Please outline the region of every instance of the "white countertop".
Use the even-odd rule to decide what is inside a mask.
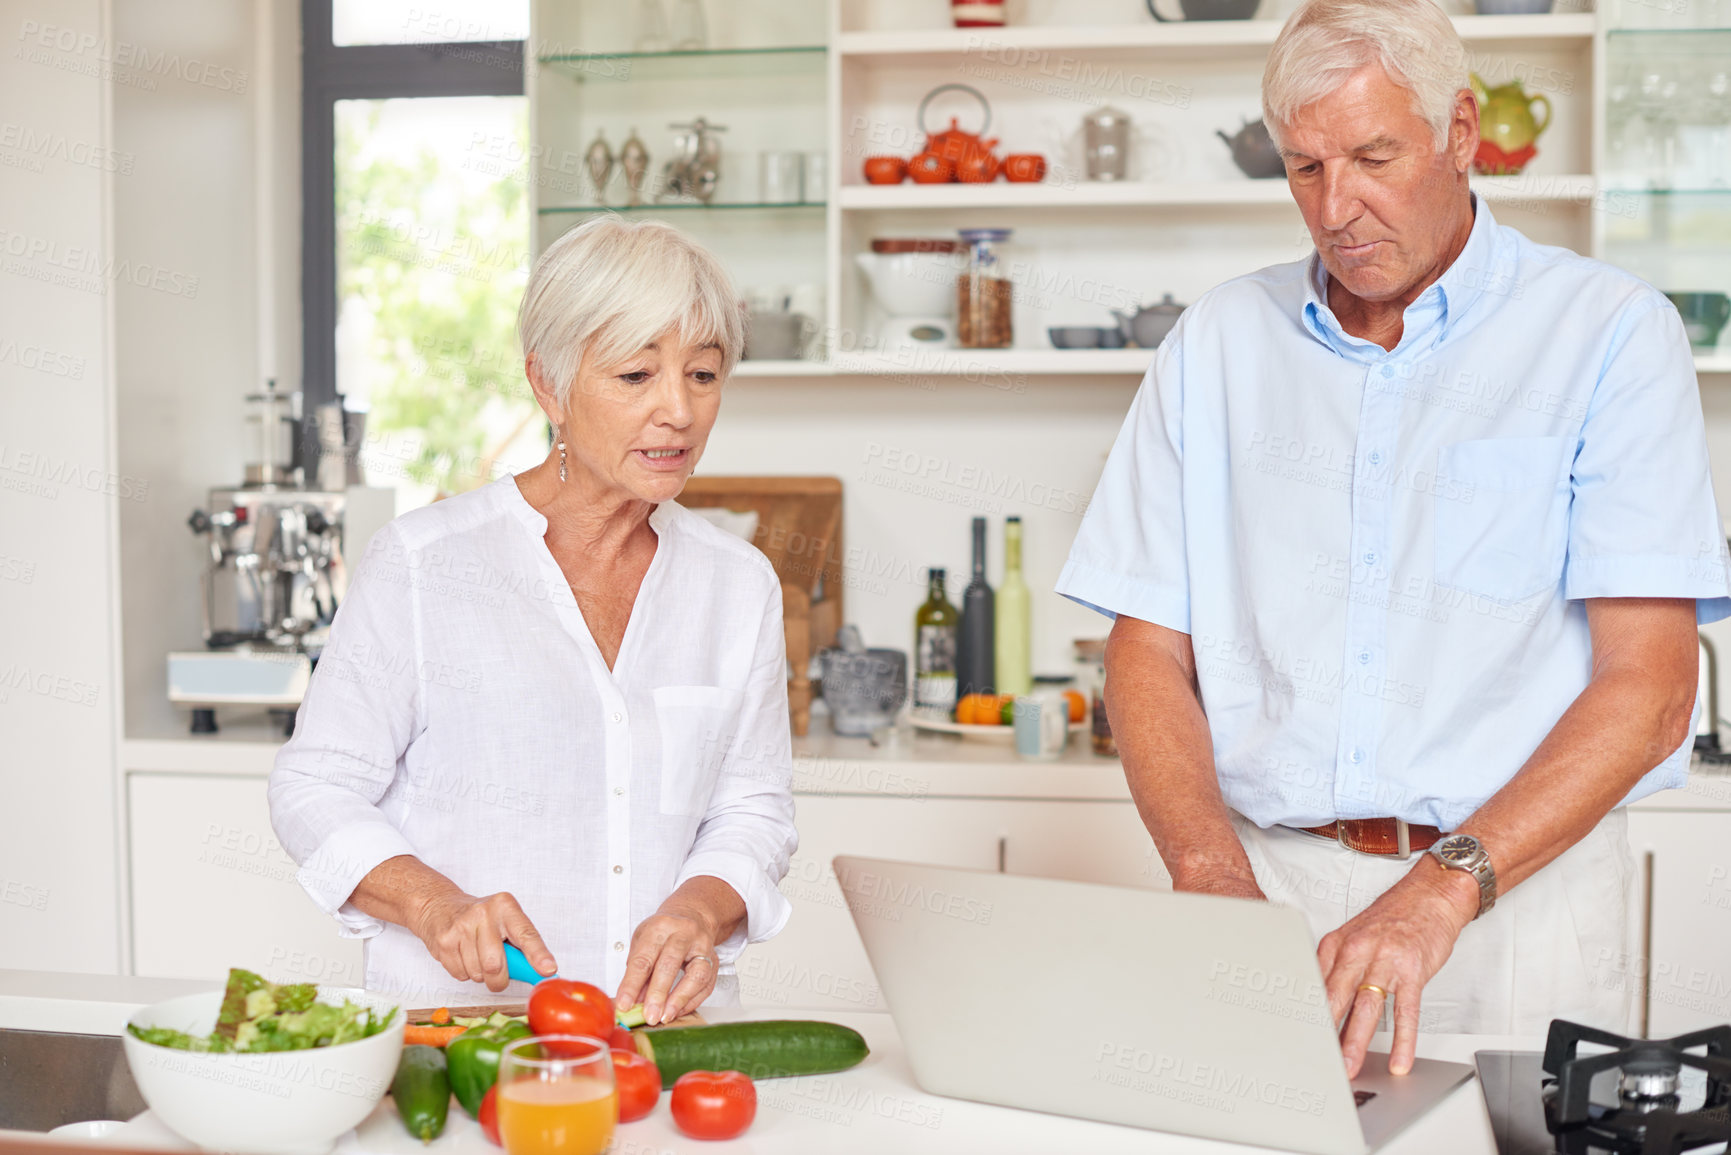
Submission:
[[[140,1008],[178,996],[213,989],[214,983],[114,975],[0,969],[0,1028],[92,1034],[120,1035],[128,1019]]]
[[[712,1155],[812,1155],[821,1152],[957,1155],[969,1152],[1042,1155],[1073,1152],[1195,1155],[1260,1149],[940,1097],[916,1087],[891,1018],[881,1013],[830,1013],[822,1017],[854,1028],[864,1034],[872,1053],[860,1067],[839,1074],[758,1082],[758,1116],[745,1138],[725,1143],[691,1141],[672,1128],[665,1095],[650,1118],[621,1127],[614,1151],[644,1155],[691,1152]],[[1495,1147],[1476,1080],[1469,1080],[1385,1147],[1378,1155],[1423,1155],[1444,1149],[1462,1155],[1494,1155]],[[454,1107],[445,1134],[429,1147],[407,1134],[388,1099],[336,1151],[398,1155],[498,1155],[467,1116]],[[1542,1049],[1539,1039],[1441,1035],[1421,1037],[1420,1055],[1469,1062],[1479,1049]],[[146,1114],[113,1138],[132,1146],[191,1151]],[[778,1017],[768,1013],[710,1011],[711,1019]]]
[[[904,723],[880,746],[860,738],[839,738],[829,731],[826,715],[817,712],[809,736],[795,739],[794,794],[923,797],[1039,798],[1128,801],[1129,795],[1119,759],[1093,755],[1085,734],[1075,734],[1063,756],[1055,762],[1022,761],[1009,743],[916,731]],[[283,738],[262,717],[240,716],[214,735],[129,738],[123,742],[122,757],[126,772],[201,774],[259,777],[268,775]],[[1731,811],[1731,767],[1695,764],[1686,788],[1657,794],[1634,804],[1639,810]]]

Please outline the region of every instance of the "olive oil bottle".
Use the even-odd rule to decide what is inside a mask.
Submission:
[[[928,599],[916,612],[914,708],[947,711],[954,709],[957,699],[957,678],[956,665],[959,612],[946,598],[946,570],[932,567],[928,572]]]

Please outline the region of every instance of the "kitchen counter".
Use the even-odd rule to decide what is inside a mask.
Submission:
[[[664,1097],[651,1117],[621,1128],[614,1150],[619,1155],[725,1155],[838,1152],[956,1155],[971,1152],[1047,1154],[1058,1152],[1216,1153],[1259,1149],[928,1095],[916,1086],[890,1016],[879,1013],[828,1013],[820,1017],[856,1028],[865,1036],[873,1054],[858,1068],[838,1074],[759,1082],[759,1114],[748,1136],[726,1144],[686,1140],[673,1129]],[[1494,1155],[1494,1144],[1476,1080],[1467,1082],[1382,1150],[1387,1155],[1418,1155],[1445,1149],[1464,1155]],[[429,1147],[405,1133],[388,1098],[355,1133],[338,1144],[338,1153],[498,1155],[467,1116],[453,1109],[446,1134]],[[1478,1049],[1540,1049],[1542,1039],[1474,1036],[1422,1036],[1420,1055],[1469,1062]],[[191,1150],[146,1114],[115,1136],[113,1142],[171,1150]],[[100,1002],[101,1011],[85,1011],[63,1004],[58,1023],[39,1017],[39,1029],[65,1029],[109,1015],[111,1003]],[[45,976],[0,971],[0,991],[46,990]],[[767,1012],[706,1011],[711,1020],[777,1017]],[[14,1025],[15,1006],[0,998],[0,1026]],[[145,993],[142,987],[102,989],[102,1000],[123,993]],[[21,1134],[0,1132],[0,1138],[18,1138]]]
[[[140,1008],[175,997],[212,989],[212,983],[171,979],[155,979],[106,974],[88,974],[0,969],[0,1029],[55,1031],[82,1034],[121,1035],[127,1020]]]
[[[814,716],[811,735],[794,739],[796,795],[863,795],[901,797],[970,797],[1128,801],[1129,795],[1119,759],[1094,756],[1084,734],[1075,734],[1061,759],[1049,762],[1022,761],[1009,741],[987,741],[897,727],[882,744],[833,735],[821,710]],[[261,715],[225,721],[218,735],[127,738],[122,747],[123,769],[128,772],[267,776],[283,737]],[[1637,810],[1731,811],[1731,765],[1710,765],[1695,761],[1687,787],[1651,796],[1635,804]]]

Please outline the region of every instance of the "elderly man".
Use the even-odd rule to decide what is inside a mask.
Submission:
[[[1393,1004],[1393,1072],[1410,1068],[1418,1030],[1532,1032],[1559,1015],[1618,1030],[1627,1027],[1631,864],[1622,805],[1685,780],[1696,685],[1696,624],[1731,614],[1723,533],[1712,493],[1700,405],[1684,330],[1665,297],[1632,276],[1498,225],[1467,182],[1480,127],[1457,34],[1434,0],[1309,0],[1288,22],[1271,51],[1263,83],[1265,113],[1316,252],[1229,282],[1201,297],[1162,345],[1125,422],[1057,589],[1116,618],[1107,651],[1109,709],[1134,798],[1178,889],[1289,902],[1308,913],[1348,1069],[1355,1075],[1387,1004]]]

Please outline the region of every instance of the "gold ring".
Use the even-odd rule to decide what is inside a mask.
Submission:
[[[1389,996],[1386,989],[1375,984],[1369,983],[1363,983],[1358,988],[1359,991],[1374,991],[1376,994],[1385,999]]]

